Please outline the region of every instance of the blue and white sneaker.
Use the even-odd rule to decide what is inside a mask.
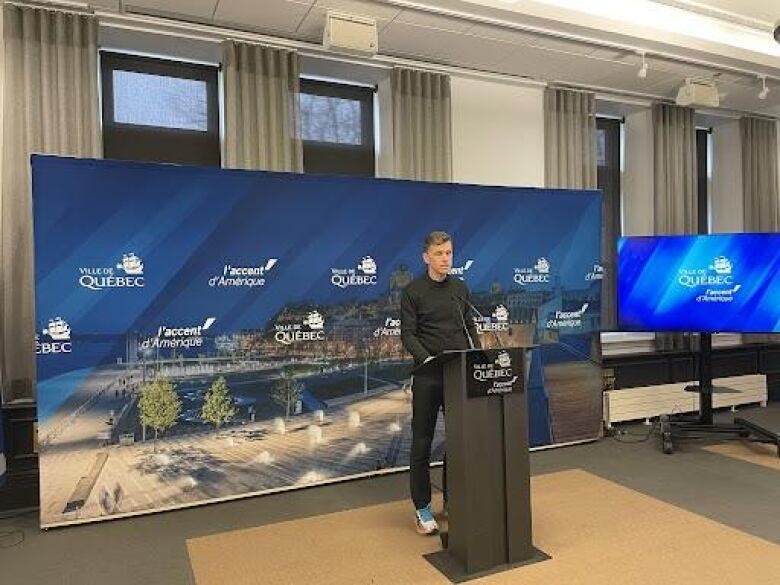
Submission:
[[[439,528],[431,510],[430,502],[427,506],[416,510],[415,517],[416,528],[419,533],[425,535],[432,535],[438,532]]]

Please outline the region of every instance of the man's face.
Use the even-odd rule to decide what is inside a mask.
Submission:
[[[427,251],[423,253],[424,262],[429,266],[429,270],[436,276],[443,277],[450,273],[452,266],[453,247],[451,240],[440,244],[434,244],[428,247]]]

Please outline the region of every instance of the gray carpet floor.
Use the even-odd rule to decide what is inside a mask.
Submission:
[[[378,477],[121,520],[39,531],[37,511],[0,520],[0,583],[7,585],[178,584],[194,583],[185,544],[189,538],[387,502],[407,498],[407,473],[399,473]],[[679,443],[674,455],[662,455],[657,436],[643,440],[650,427],[632,425],[621,427],[627,434],[586,444],[533,452],[531,458],[533,475],[578,468],[780,545],[780,471],[698,449],[705,441]],[[765,411],[780,429],[780,404],[771,404]],[[435,483],[441,473],[434,471]]]

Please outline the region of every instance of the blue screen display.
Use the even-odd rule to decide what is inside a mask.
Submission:
[[[619,329],[626,331],[736,332],[757,333],[780,332],[780,233],[753,233],[680,236],[625,237],[619,239],[617,257]]]

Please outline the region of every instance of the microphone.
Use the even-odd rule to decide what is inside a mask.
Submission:
[[[453,293],[453,297],[454,297],[460,300],[476,313],[479,318],[484,322],[488,320],[485,317],[477,308],[477,307],[466,298],[459,295]],[[503,343],[501,341],[496,331],[492,330],[491,332],[493,335],[500,349],[504,349]],[[464,326],[465,328],[465,321]]]
[[[457,304],[457,300],[461,297],[453,293],[451,296],[452,300],[456,302],[456,306],[458,314],[459,314],[463,330],[467,338],[470,348],[471,349],[475,349],[475,345],[467,327],[463,313],[459,304]]]

